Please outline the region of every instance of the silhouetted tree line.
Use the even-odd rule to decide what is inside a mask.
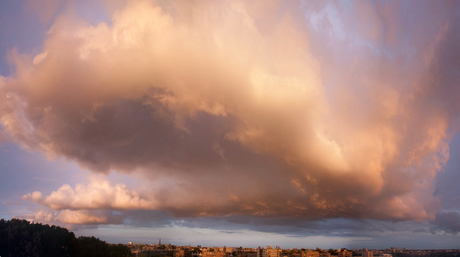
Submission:
[[[25,220],[15,219],[8,221],[0,219],[0,257],[7,257],[66,257],[122,257],[131,256],[131,252],[129,248],[121,244],[115,245],[110,245],[100,239],[93,237],[82,237],[76,238],[73,232],[69,232],[67,229],[56,226],[45,225],[38,223],[31,223]]]

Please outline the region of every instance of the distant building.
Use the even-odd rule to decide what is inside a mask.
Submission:
[[[352,257],[352,252],[345,249],[342,250],[342,251],[338,253],[338,257]]]
[[[173,257],[184,257],[185,255],[185,251],[183,250],[176,250],[175,252],[174,250]]]
[[[258,247],[257,250],[257,257],[267,257],[267,249],[261,248],[263,247]]]
[[[302,253],[301,257],[319,257],[319,252],[315,251],[302,251]]]
[[[226,257],[228,252],[220,251],[220,249],[216,247],[217,248],[202,249],[202,257]]]
[[[363,257],[373,257],[373,252],[372,251],[364,250],[362,254]]]
[[[267,246],[267,250],[266,248],[267,253],[267,257],[280,257],[280,250],[278,246],[275,248],[270,247],[272,246]]]
[[[227,255],[227,253],[225,252],[215,252],[214,257],[226,257]]]

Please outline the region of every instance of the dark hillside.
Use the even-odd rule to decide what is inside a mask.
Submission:
[[[110,245],[105,242],[93,237],[82,237],[76,238],[73,232],[71,232],[64,228],[37,223],[30,223],[29,221],[17,219],[6,221],[2,219],[0,222],[0,256],[5,257],[57,257],[61,256],[66,257],[100,256],[119,257],[130,256],[130,251],[126,246],[120,245]]]

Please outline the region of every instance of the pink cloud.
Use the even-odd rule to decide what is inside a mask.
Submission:
[[[133,1],[113,13],[111,25],[101,23],[95,26],[63,16],[55,22],[43,46],[44,52],[36,57],[13,54],[18,72],[1,82],[0,120],[5,132],[25,147],[54,156],[63,156],[95,172],[139,172],[153,184],[163,181],[172,181],[142,195],[137,191],[105,182],[72,187],[65,185],[44,198],[37,191],[23,197],[62,212],[61,220],[73,223],[108,222],[101,217],[88,216],[86,210],[165,209],[177,216],[256,215],[260,216],[321,218],[340,217],[404,220],[432,220],[441,206],[433,194],[435,177],[447,161],[454,109],[459,109],[456,100],[446,93],[451,82],[438,76],[438,66],[444,61],[440,55],[449,40],[449,25],[427,29],[427,35],[439,34],[439,37],[426,37],[416,42],[414,57],[398,52],[395,45],[407,30],[395,4],[379,6],[358,2],[357,15],[350,18],[333,4],[301,8],[288,5],[283,13],[277,3],[260,9],[260,5],[241,2],[156,5],[147,1]],[[316,29],[304,19],[305,12],[311,14],[313,8],[321,21]],[[391,57],[377,51],[381,48],[391,51]],[[421,54],[429,50],[433,53],[426,58]],[[341,33],[354,36],[336,36]]]

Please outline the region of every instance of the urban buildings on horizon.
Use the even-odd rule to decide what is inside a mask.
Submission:
[[[290,248],[284,249],[278,246],[274,247],[271,246],[252,248],[218,246],[208,247],[202,247],[201,245],[193,246],[189,245],[185,246],[180,246],[169,244],[161,244],[161,237],[158,244],[136,244],[130,241],[128,245],[134,254],[147,257],[336,257],[351,257],[355,256],[370,257],[398,257],[421,256],[460,256],[460,249],[425,249],[427,250],[401,248],[397,247],[392,247],[388,249],[348,249],[344,248],[334,249],[324,249]]]

